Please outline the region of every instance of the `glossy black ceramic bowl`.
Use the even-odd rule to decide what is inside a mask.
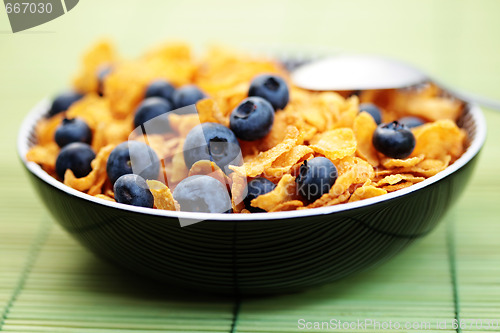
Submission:
[[[26,152],[34,142],[34,127],[37,121],[47,113],[49,101],[42,101],[24,120],[18,137],[18,151],[34,187],[53,216],[71,235],[99,256],[143,275],[175,285],[217,293],[249,295],[277,293],[295,291],[339,279],[382,262],[398,253],[414,240],[430,232],[463,191],[470,177],[486,135],[486,123],[481,111],[476,105],[467,105],[458,124],[468,132],[469,141],[467,150],[456,162],[440,173],[408,188],[370,199],[328,207],[296,211],[254,214],[206,214],[157,210],[135,207],[102,200],[77,191],[51,177],[36,164],[25,160]],[[179,217],[186,221],[206,219],[202,222],[185,227],[180,226]]]

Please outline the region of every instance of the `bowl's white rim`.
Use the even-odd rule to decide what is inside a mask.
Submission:
[[[444,170],[433,176],[421,182],[400,190],[376,197],[339,205],[293,211],[247,214],[199,213],[153,209],[126,205],[97,198],[69,187],[48,174],[37,163],[26,161],[26,154],[28,150],[28,137],[35,124],[48,110],[50,103],[49,99],[44,99],[35,106],[23,120],[17,139],[17,147],[19,156],[29,171],[48,184],[70,195],[101,205],[132,212],[163,217],[199,220],[224,221],[268,221],[292,218],[302,218],[346,211],[383,202],[412,193],[439,181],[460,169],[477,155],[486,140],[486,121],[480,107],[474,104],[469,104],[469,111],[476,126],[476,135],[462,156]]]

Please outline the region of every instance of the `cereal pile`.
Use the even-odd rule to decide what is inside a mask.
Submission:
[[[463,109],[462,103],[445,95],[432,83],[409,89],[347,92],[311,92],[293,86],[285,68],[276,60],[252,56],[222,47],[211,47],[203,57],[194,57],[189,46],[183,43],[169,43],[149,50],[135,60],[122,59],[109,41],[100,41],[86,52],[73,83],[73,90],[55,99],[47,116],[39,121],[36,128],[37,144],[27,152],[27,160],[37,163],[48,173],[74,189],[105,200],[165,210],[244,213],[284,211],[328,206],[370,198],[408,187],[440,172],[462,155],[466,144],[466,133],[455,124]],[[169,130],[146,133],[134,131],[156,116],[166,116],[163,126]],[[135,154],[149,156],[149,165],[136,172],[129,168]],[[208,145],[199,150],[189,142],[204,136]],[[176,111],[189,104],[195,104],[197,113]]]

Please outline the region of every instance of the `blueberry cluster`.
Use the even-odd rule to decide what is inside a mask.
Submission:
[[[214,161],[227,175],[231,172],[229,165],[241,165],[242,158],[239,140],[252,141],[261,139],[269,133],[273,124],[275,111],[282,109],[287,105],[289,98],[288,86],[282,78],[274,75],[261,75],[252,80],[247,97],[231,112],[229,128],[217,123],[203,123],[193,128],[186,137],[183,148],[184,159],[188,170],[195,163],[202,160]],[[147,187],[146,179],[157,179],[160,169],[160,160],[154,151],[144,143],[136,141],[128,141],[120,144],[112,151],[108,159],[106,170],[114,190],[116,202],[138,206],[153,207],[153,198]],[[152,82],[146,89],[143,101],[137,106],[134,116],[134,128],[142,127],[147,134],[166,133],[170,131],[169,113],[184,114],[194,109],[183,107],[195,104],[200,100],[206,98],[206,94],[194,85],[188,85],[177,88],[167,81],[160,79]],[[83,119],[76,118],[63,120],[55,135],[56,142],[62,149],[57,159],[56,172],[62,180],[67,169],[71,169],[77,178],[86,177],[92,169],[91,162],[96,156],[90,145],[92,141],[92,131]],[[183,180],[176,187],[173,194],[183,211],[210,212],[231,212],[231,202],[227,188],[215,179],[207,176],[192,176]],[[259,211],[249,205],[252,199],[273,189],[275,185],[267,179],[257,178],[249,182],[248,195],[245,199],[246,206],[252,211]],[[48,116],[64,112],[84,95],[76,92],[65,92],[54,99]],[[98,69],[96,76],[98,84],[97,91],[101,96],[105,93],[105,80],[113,71],[112,66],[103,66]]]
[[[184,160],[188,169],[195,163],[202,160],[212,161],[228,175],[231,171],[229,165],[240,165],[242,161],[239,140],[252,141],[264,138],[272,128],[275,112],[286,107],[289,100],[289,91],[285,81],[277,75],[259,75],[251,82],[247,97],[231,112],[229,128],[217,123],[203,123],[193,128],[186,137],[183,148]],[[127,141],[117,146],[109,156],[106,169],[109,179],[114,186],[115,198],[118,202],[145,207],[153,207],[152,197],[144,179],[158,179],[160,161],[155,152],[147,144],[136,141]],[[183,113],[183,107],[194,104],[207,96],[197,87],[192,84],[177,88],[165,80],[156,80],[147,87],[144,100],[137,106],[134,119],[134,127],[147,126],[147,134],[164,133],[170,131],[169,112]],[[67,170],[71,169],[77,178],[86,176],[91,170],[90,162],[96,157],[91,147],[92,131],[82,118],[64,119],[55,134],[55,140],[61,148],[56,164],[56,172],[61,179]],[[373,146],[381,153],[392,158],[404,158],[410,155],[416,144],[410,128],[422,125],[425,121],[416,117],[405,117],[390,123],[382,123],[382,113],[379,107],[370,103],[362,103],[359,112],[366,112],[371,115],[378,126],[373,135]],[[184,211],[210,212],[229,212],[231,206],[228,192],[224,185],[213,178],[205,176],[191,176],[180,182],[174,190],[174,197]],[[297,191],[306,201],[313,202],[329,191],[337,179],[337,169],[331,161],[323,157],[317,157],[303,163],[296,178]],[[271,192],[276,185],[264,177],[251,179],[247,186],[247,194],[244,200],[246,208],[252,212],[262,211],[251,206],[251,201],[259,196]],[[50,116],[63,112],[83,96],[76,92],[65,92],[55,98],[49,111]],[[104,79],[113,70],[109,66],[100,69],[97,76],[101,94]]]
[[[195,162],[205,160],[212,161],[228,175],[231,171],[229,165],[241,165],[242,158],[239,140],[252,141],[261,139],[268,135],[273,125],[275,112],[286,107],[289,100],[289,91],[286,82],[277,75],[259,75],[251,82],[247,97],[231,112],[229,128],[217,123],[203,123],[193,128],[186,137],[183,148],[184,161],[189,170]],[[114,148],[108,159],[106,170],[110,181],[114,185],[115,198],[117,202],[138,206],[153,207],[153,197],[147,187],[146,179],[157,179],[160,169],[160,161],[155,152],[147,144],[137,141],[126,141]],[[166,133],[170,130],[169,113],[182,114],[194,109],[185,108],[207,97],[198,87],[190,84],[176,89],[169,81],[159,79],[153,82],[146,88],[144,100],[135,108],[134,127],[147,127],[147,133]],[[91,170],[91,162],[96,156],[91,146],[92,130],[82,118],[64,119],[55,133],[55,140],[61,148],[56,164],[56,172],[62,180],[67,169],[71,170],[77,178],[86,176]],[[378,126],[373,134],[372,143],[379,152],[391,158],[404,158],[409,156],[415,147],[415,139],[410,129],[426,123],[421,118],[409,116],[390,123],[382,123],[382,113],[379,107],[371,103],[362,103],[359,112],[368,112]],[[206,176],[191,176],[180,182],[172,193],[183,211],[202,212],[231,212],[231,203],[227,188],[216,179]],[[313,202],[329,191],[336,181],[338,174],[335,165],[325,157],[317,157],[302,163],[296,178],[297,193],[306,201]],[[263,211],[250,205],[252,200],[273,190],[276,185],[266,178],[258,177],[248,182],[244,204],[251,213]],[[81,93],[69,91],[61,94],[55,98],[49,111],[49,117],[65,111],[82,97]],[[98,69],[98,93],[103,94],[104,79],[111,73],[112,68],[108,66]]]

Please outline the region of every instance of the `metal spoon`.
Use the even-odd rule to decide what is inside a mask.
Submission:
[[[339,91],[352,90],[387,89],[394,89],[407,87],[427,81],[432,81],[441,87],[464,101],[475,103],[500,111],[500,102],[492,99],[451,88],[432,78],[422,71],[406,63],[383,57],[372,55],[337,55],[339,56],[325,58],[300,66],[292,72],[292,80],[296,86],[310,90],[318,90],[322,91],[335,90]]]

